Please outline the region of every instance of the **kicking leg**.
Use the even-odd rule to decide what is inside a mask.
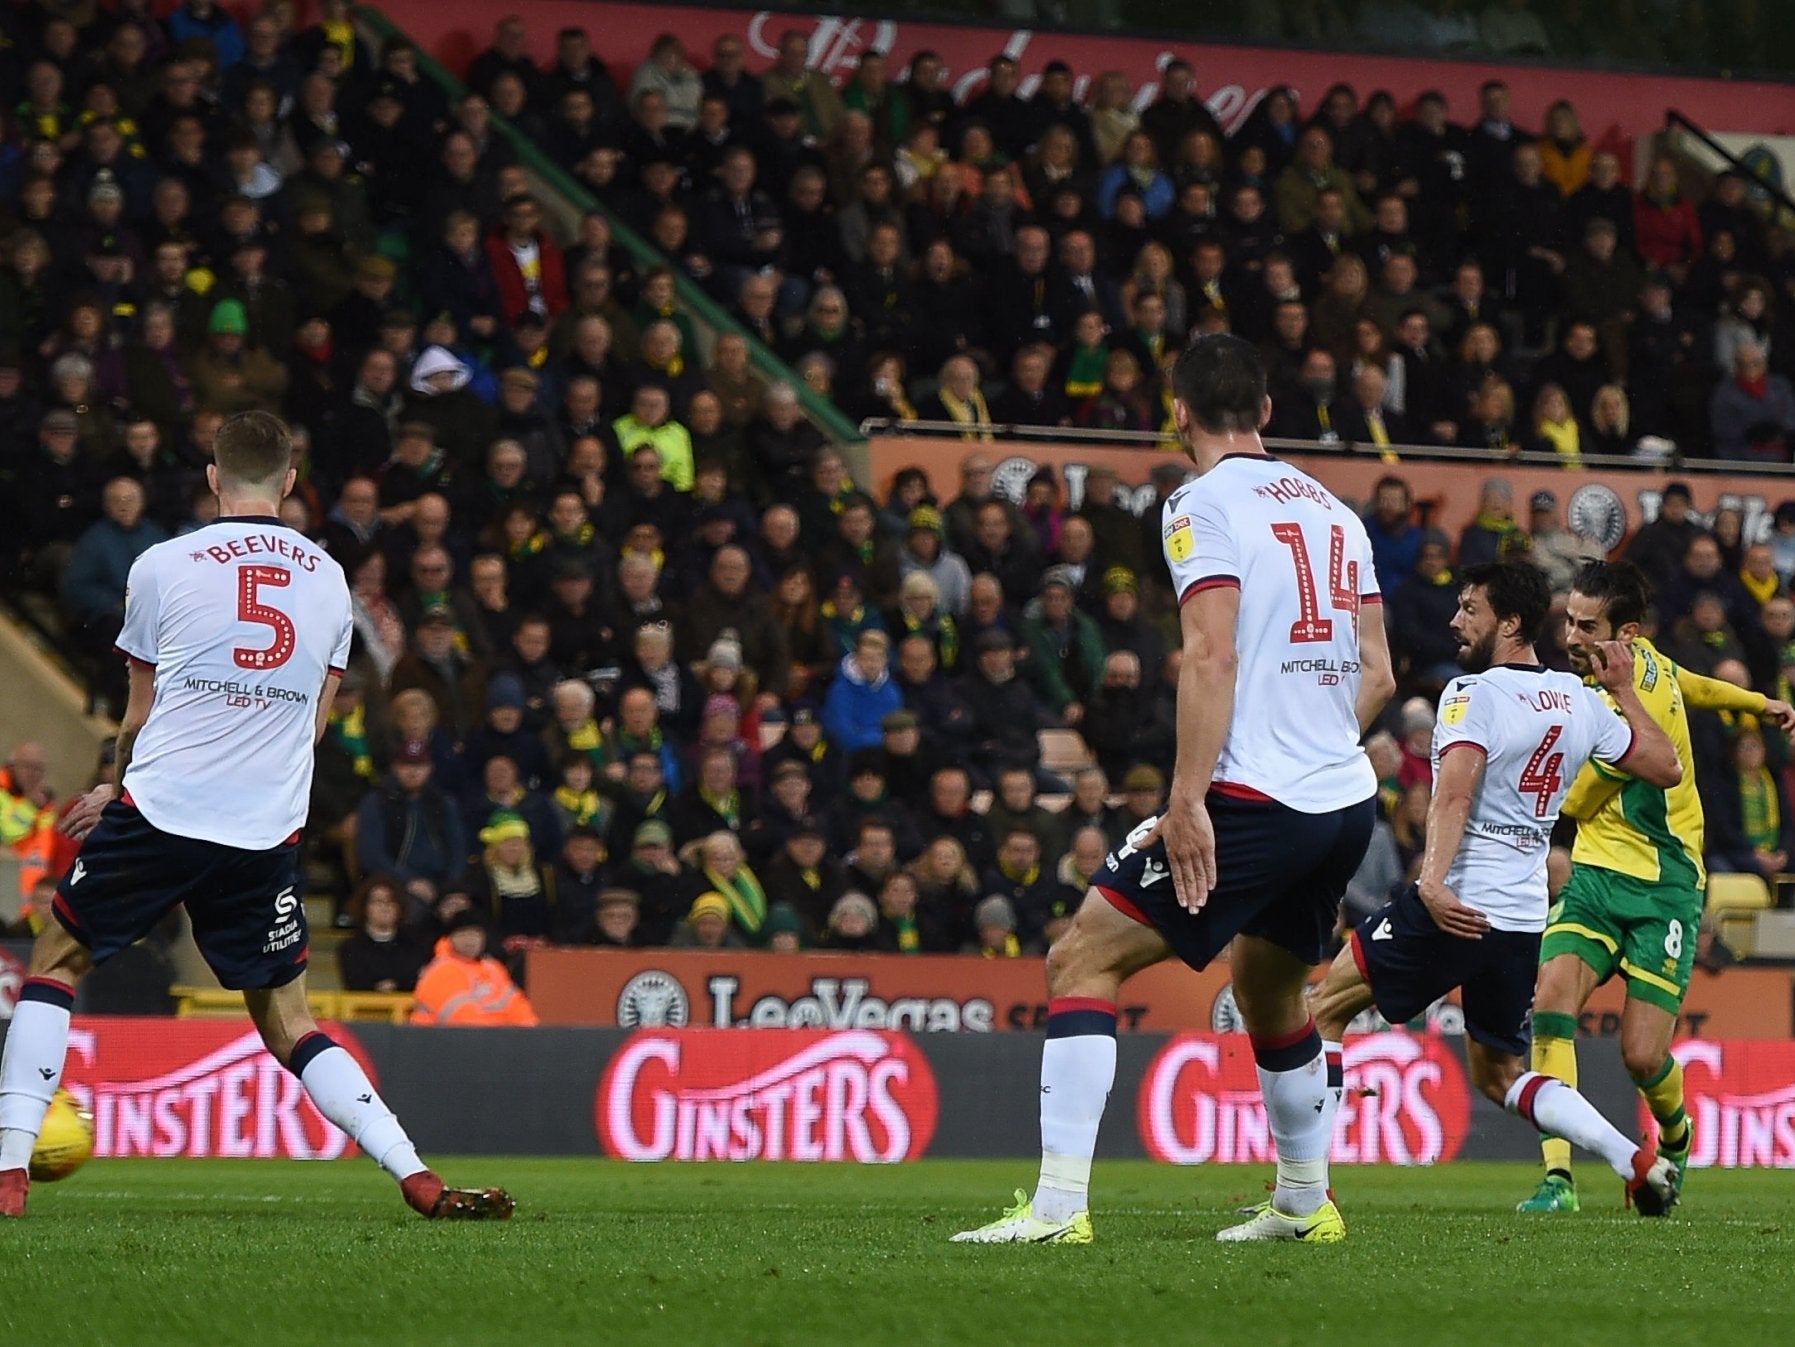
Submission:
[[[92,963],[86,949],[54,921],[37,938],[30,964],[30,975],[19,994],[0,1063],[0,1217],[23,1217],[29,1185],[29,1163],[45,1116],[59,1086],[65,1060],[74,990]]]
[[[1561,954],[1547,960],[1540,968],[1534,1002],[1531,1064],[1534,1071],[1575,1089],[1578,1083],[1575,1039],[1580,1012],[1599,982],[1599,973],[1576,954]],[[1560,1137],[1542,1134],[1541,1145],[1546,1174],[1535,1194],[1518,1206],[1520,1211],[1546,1213],[1579,1210],[1572,1172],[1571,1143]]]
[[[1018,1204],[995,1223],[953,1236],[954,1242],[1089,1242],[1088,1193],[1090,1171],[1100,1122],[1114,1078],[1116,1001],[1121,982],[1134,973],[1169,956],[1171,949],[1155,931],[1126,916],[1095,890],[1088,893],[1068,932],[1048,951],[1049,1018],[1042,1059],[1040,1118],[1043,1160],[1033,1200],[1018,1192]]]
[[[1521,1067],[1520,1059],[1467,1038],[1466,1047],[1473,1082],[1483,1093],[1542,1132],[1552,1135],[1600,1156],[1627,1184],[1627,1192],[1645,1214],[1661,1215],[1675,1203],[1674,1166],[1658,1157],[1655,1147],[1641,1147],[1601,1115],[1577,1090],[1561,1081]]]
[[[1279,945],[1252,935],[1236,937],[1231,957],[1235,996],[1252,1041],[1262,1095],[1277,1153],[1277,1182],[1271,1201],[1247,1223],[1219,1232],[1220,1240],[1296,1239],[1311,1242],[1335,1242],[1345,1237],[1345,1226],[1328,1192],[1328,1160],[1341,1091],[1337,1070],[1324,1053],[1323,1040],[1302,994],[1311,968]],[[1345,1021],[1335,1009],[1333,1024],[1342,1031]],[[1345,984],[1348,974],[1340,973],[1338,987]],[[1342,992],[1340,1008],[1349,1002]]]
[[[307,1006],[303,976],[278,988],[244,992],[246,1005],[270,1053],[300,1079],[309,1097],[322,1114],[354,1140],[382,1168],[398,1180],[407,1202],[427,1218],[507,1219],[515,1205],[502,1190],[451,1190],[421,1161],[406,1132],[353,1057],[318,1028]]]

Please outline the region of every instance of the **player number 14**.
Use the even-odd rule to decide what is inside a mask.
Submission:
[[[1293,644],[1319,643],[1333,640],[1333,620],[1320,615],[1319,599],[1302,526],[1294,521],[1271,524],[1273,535],[1290,550],[1295,569],[1299,598],[1299,618],[1290,628],[1289,639]],[[1343,526],[1330,526],[1329,566],[1330,607],[1349,614],[1356,639],[1360,606],[1358,561],[1345,560],[1346,538]]]

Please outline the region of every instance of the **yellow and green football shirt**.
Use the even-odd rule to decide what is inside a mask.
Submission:
[[[1564,812],[1580,820],[1572,860],[1651,882],[1698,889],[1706,883],[1703,861],[1705,818],[1698,793],[1686,709],[1677,666],[1643,637],[1632,641],[1635,687],[1647,713],[1670,737],[1683,770],[1681,781],[1666,791],[1592,760],[1582,769],[1565,800]]]

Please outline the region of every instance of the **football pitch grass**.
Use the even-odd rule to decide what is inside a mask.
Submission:
[[[519,1201],[510,1224],[426,1224],[404,1209],[392,1184],[366,1162],[96,1161],[64,1184],[35,1186],[28,1220],[0,1223],[0,1344],[66,1344],[531,1344],[1088,1343],[1483,1343],[1766,1344],[1787,1340],[1795,1307],[1795,1174],[1698,1171],[1683,1209],[1662,1222],[1620,1209],[1618,1179],[1586,1164],[1580,1215],[1527,1218],[1511,1212],[1535,1178],[1525,1165],[1459,1164],[1430,1169],[1336,1169],[1335,1184],[1351,1233],[1343,1246],[1217,1245],[1212,1236],[1239,1205],[1259,1199],[1268,1169],[1099,1162],[1092,1247],[967,1247],[947,1244],[948,1234],[992,1218],[1033,1175],[1029,1163],[941,1161],[882,1168],[810,1165],[628,1165],[591,1160],[457,1159],[439,1164],[450,1182],[506,1184]]]

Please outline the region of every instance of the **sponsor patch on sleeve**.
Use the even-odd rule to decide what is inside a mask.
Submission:
[[[1440,718],[1443,723],[1449,726],[1456,726],[1463,722],[1471,701],[1471,696],[1467,693],[1457,693],[1444,698],[1441,704]]]
[[[1187,561],[1195,550],[1194,535],[1190,515],[1178,515],[1166,522],[1163,533],[1165,551],[1169,559],[1175,563]]]

